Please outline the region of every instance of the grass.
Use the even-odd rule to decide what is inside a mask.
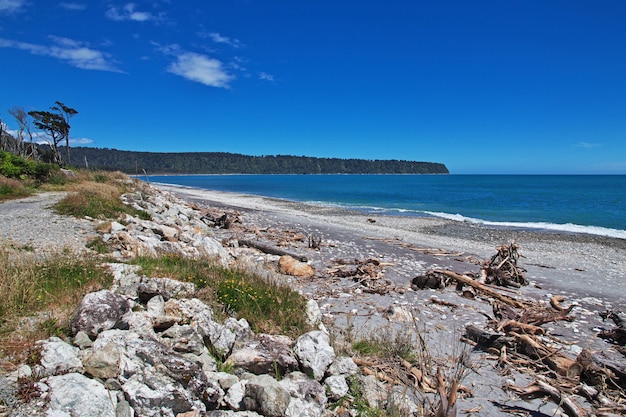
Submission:
[[[84,294],[111,285],[112,277],[99,266],[99,261],[94,257],[63,251],[40,256],[20,250],[5,244],[0,246],[0,321],[0,353],[4,355],[14,353],[32,340],[63,334],[69,323],[69,316]],[[26,329],[21,329],[20,320],[25,317],[39,317]]]
[[[217,310],[225,314],[246,318],[254,332],[280,334],[296,337],[310,330],[305,318],[306,300],[298,293],[286,285],[272,281],[265,277],[236,268],[225,268],[208,259],[194,260],[175,255],[168,255],[156,258],[150,257],[137,258],[131,262],[141,266],[141,273],[150,276],[166,276],[196,284],[199,289],[199,297]]]
[[[126,182],[121,182],[116,173],[94,172],[82,172],[78,177],[64,188],[71,192],[54,206],[55,211],[60,214],[69,215],[80,218],[89,217],[97,219],[115,219],[125,214],[145,219],[151,218],[148,213],[125,204],[120,200],[120,196],[130,188]]]

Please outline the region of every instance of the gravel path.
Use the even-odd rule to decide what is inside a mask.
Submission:
[[[31,248],[37,252],[41,251],[45,252],[66,249],[77,251],[84,250],[88,239],[95,235],[94,222],[87,220],[57,214],[52,210],[52,206],[67,194],[62,192],[49,192],[35,195],[27,198],[0,202],[0,243],[5,241],[15,246]]]

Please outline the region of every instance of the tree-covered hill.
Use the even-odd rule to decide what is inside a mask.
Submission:
[[[448,174],[449,172],[445,165],[440,163],[393,160],[377,160],[322,158],[283,155],[269,156],[252,156],[239,154],[216,152],[163,153],[124,151],[113,149],[82,147],[71,147],[72,165],[96,169],[117,170],[130,174],[142,174],[144,169],[148,174],[298,174],[364,174],[368,173],[385,174]]]

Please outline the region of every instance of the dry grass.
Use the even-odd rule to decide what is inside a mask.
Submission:
[[[26,347],[36,340],[55,335],[62,335],[68,327],[70,315],[81,299],[86,293],[110,286],[113,278],[99,266],[96,258],[64,251],[43,255],[37,255],[23,248],[16,248],[3,243],[0,247],[0,320],[0,357],[13,357],[17,360]]]
[[[13,179],[0,175],[0,201],[25,197],[32,194],[32,189],[27,188],[22,181],[17,180]]]

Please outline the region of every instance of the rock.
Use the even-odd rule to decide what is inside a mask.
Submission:
[[[285,274],[297,277],[309,278],[313,276],[315,272],[313,268],[309,265],[307,263],[301,262],[288,255],[282,255],[279,260],[279,267],[281,272]]]
[[[275,379],[268,375],[261,375],[259,376],[254,376],[247,381],[245,388],[245,394],[244,401],[245,409],[255,411],[267,417],[283,417],[291,399],[289,394]]]
[[[331,375],[335,375],[350,376],[358,374],[359,370],[358,365],[354,362],[352,358],[344,356],[340,356],[335,358],[335,359],[328,369],[328,373]]]
[[[246,394],[246,388],[247,380],[241,380],[232,385],[228,390],[224,398],[225,403],[227,404],[229,408],[236,411],[240,411],[245,407],[244,403],[244,399]]]
[[[181,326],[176,324],[162,333],[162,336],[168,345],[176,351],[182,353],[192,353],[198,355],[200,355],[205,352],[206,348],[202,338],[190,325],[185,325]]]
[[[318,331],[311,331],[301,336],[296,340],[296,344],[294,350],[301,367],[306,373],[318,381],[322,380],[328,367],[335,359],[335,354],[334,349],[330,346],[328,334]]]
[[[123,391],[131,406],[139,416],[154,416],[175,417],[177,414],[196,409],[203,411],[207,410],[204,404],[198,400],[194,400],[190,394],[179,385],[172,382],[169,378],[155,372],[149,372],[142,375],[136,374],[130,377],[122,387]]]
[[[96,350],[94,350],[85,356],[83,362],[86,372],[96,378],[106,379],[111,378],[117,378],[119,374],[121,357],[119,349],[115,343],[111,342]]]
[[[39,343],[41,347],[41,364],[44,370],[44,375],[53,375],[61,373],[76,372],[82,372],[83,368],[82,362],[78,356],[79,349],[65,342],[57,337],[52,337],[45,341]]]
[[[127,300],[123,297],[107,290],[100,291],[88,294],[83,298],[76,311],[75,316],[71,323],[72,334],[76,335],[80,331],[84,331],[88,336],[95,337],[102,331],[115,328],[123,323],[122,317],[130,310],[130,306]]]
[[[324,387],[318,382],[309,378],[304,374],[300,372],[292,372],[284,377],[280,382],[280,385],[287,390],[292,398],[286,412],[286,416],[294,416],[292,417],[305,416],[318,417],[322,415],[327,405],[327,400]]]
[[[156,295],[149,300],[146,304],[146,312],[149,316],[154,317],[165,316],[165,301],[161,295]]]
[[[223,358],[227,357],[231,353],[236,341],[243,343],[252,336],[252,332],[247,321],[244,319],[237,320],[233,318],[229,318],[222,324],[206,319],[199,318],[190,324],[208,341],[210,350]]]
[[[334,401],[338,400],[349,393],[349,387],[346,380],[344,376],[340,375],[331,375],[325,379],[324,383],[326,387],[326,391],[328,394],[328,398]]]
[[[137,288],[137,294],[140,301],[146,303],[152,298],[159,295],[166,301],[172,298],[192,298],[196,290],[195,284],[183,282],[168,278],[149,278],[143,277]]]
[[[80,331],[74,336],[73,340],[73,344],[81,349],[85,349],[91,347],[93,344],[92,340],[89,337],[86,332]]]
[[[113,234],[121,231],[126,230],[126,226],[116,221],[112,221],[110,225],[110,230],[109,232]]]
[[[297,369],[298,363],[292,350],[293,342],[291,338],[284,336],[278,336],[272,335],[260,334],[255,336],[246,343],[241,348],[235,349],[225,362],[232,365],[238,369],[242,369],[257,375],[277,372],[283,375]]]
[[[77,373],[71,373],[67,374],[48,377],[45,381],[50,390],[49,397],[49,407],[48,416],[52,412],[65,413],[66,415],[80,417],[116,417],[116,396],[110,394],[101,383]]]
[[[359,378],[363,397],[367,402],[370,407],[377,408],[382,408],[386,403],[389,396],[388,388],[383,383],[379,381],[372,375],[369,375],[364,377]]]
[[[306,307],[307,324],[311,326],[319,326],[322,322],[322,314],[318,304],[315,300],[308,300]]]
[[[177,241],[180,233],[179,229],[171,227],[164,225],[155,225],[152,230],[156,234],[160,236],[164,239],[170,241]]]

